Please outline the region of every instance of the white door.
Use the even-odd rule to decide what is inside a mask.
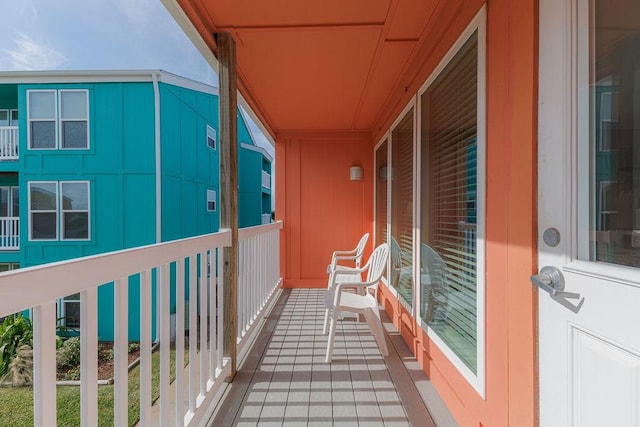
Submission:
[[[636,0],[540,0],[538,179],[538,266],[558,268],[559,276],[549,287],[552,269],[546,269],[537,276],[539,308],[539,402],[541,426],[640,426],[640,2]],[[560,277],[564,277],[564,293],[555,291],[559,286]]]

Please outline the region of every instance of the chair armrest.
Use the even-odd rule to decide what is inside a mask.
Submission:
[[[340,256],[335,256],[333,257],[331,262],[328,266],[327,268],[327,272],[329,273],[339,267],[345,267],[350,268],[352,267],[344,266],[340,266],[338,265],[338,261],[342,260],[351,261],[355,261],[355,256],[353,255],[342,255]]]
[[[363,294],[359,291],[362,289],[366,290],[371,286],[378,284],[379,280],[368,282],[337,282],[333,292],[333,306],[336,307],[339,305],[341,294],[345,288],[352,289],[356,289],[359,294]]]
[[[356,250],[352,250],[344,251],[346,250],[343,250],[339,251],[334,251],[332,255],[332,264],[336,258],[339,257],[354,257],[357,252]]]

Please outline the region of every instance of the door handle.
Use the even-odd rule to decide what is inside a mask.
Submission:
[[[580,294],[568,292],[564,292],[564,278],[561,271],[556,266],[546,266],[541,268],[538,275],[532,275],[530,278],[531,282],[548,293],[553,297],[576,299],[580,298]]]

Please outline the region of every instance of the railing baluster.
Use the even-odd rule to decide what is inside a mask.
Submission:
[[[44,427],[56,425],[56,372],[55,339],[56,314],[55,303],[53,301],[33,307],[33,357],[34,363],[33,367],[34,377],[33,385],[34,405],[34,425]]]
[[[140,273],[140,425],[143,427],[151,426],[152,390],[152,341],[151,324],[152,316],[151,312],[152,302],[151,282],[152,274],[151,270],[147,270]]]
[[[197,405],[198,381],[196,360],[197,352],[197,266],[196,262],[197,260],[195,256],[189,257],[189,267],[190,271],[189,278],[189,411],[195,412]]]
[[[159,287],[158,290],[160,305],[160,309],[158,313],[160,320],[159,340],[160,346],[160,418],[159,422],[161,426],[168,426],[170,423],[170,361],[170,318],[169,311],[170,299],[169,295],[170,282],[169,267],[167,263],[160,265],[158,283]]]
[[[199,334],[200,336],[199,373],[200,395],[205,396],[207,391],[208,367],[207,359],[208,355],[207,346],[208,305],[207,288],[208,288],[207,281],[206,251],[200,254],[200,275],[199,300],[200,310],[199,308],[200,320]]]
[[[217,311],[216,302],[217,298],[216,285],[217,281],[215,269],[217,265],[215,257],[215,249],[211,249],[207,254],[208,266],[208,274],[209,278],[208,282],[209,296],[209,337],[208,339],[210,351],[209,358],[209,381],[211,384],[214,382],[216,374],[216,360],[217,358],[215,334],[217,330],[216,327]]]
[[[251,306],[251,321],[252,323],[256,320],[259,309],[260,299],[260,287],[258,281],[258,276],[261,271],[259,261],[261,256],[259,244],[260,240],[259,236],[254,236],[252,239],[252,250],[251,259],[252,261],[257,260],[258,264],[257,268],[250,269],[252,278],[250,286],[252,291]]]
[[[81,379],[80,391],[81,411],[81,425],[88,427],[96,426],[98,423],[98,393],[97,382],[98,380],[97,369],[98,364],[97,359],[98,341],[97,328],[97,288],[90,288],[80,293],[80,329],[81,351],[80,380]]]
[[[217,294],[218,298],[217,303],[217,326],[218,330],[217,335],[217,361],[218,369],[223,369],[223,363],[224,349],[223,351],[224,333],[223,328],[224,322],[224,318],[227,314],[225,309],[224,294],[223,287],[227,285],[224,282],[224,272],[223,249],[222,247],[218,247],[217,252],[218,271],[217,290]]]
[[[114,421],[115,425],[127,425],[128,421],[128,317],[128,276],[114,281],[115,302],[114,327],[115,338],[114,343]]]
[[[176,370],[174,386],[176,391],[175,398],[175,426],[184,426],[184,410],[183,406],[184,398],[184,341],[185,330],[184,326],[185,310],[184,272],[183,268],[184,264],[184,259],[176,261],[176,290],[175,339],[175,360]]]

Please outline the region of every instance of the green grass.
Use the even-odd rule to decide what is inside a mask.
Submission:
[[[0,387],[0,427],[11,426],[26,426],[33,425],[33,395],[31,387]],[[57,426],[80,426],[80,386],[58,386],[57,391]],[[98,414],[99,426],[113,426],[114,422],[113,406],[114,402],[114,389],[113,385],[98,386]],[[129,373],[128,392],[129,411],[128,415],[129,425],[133,425],[139,420],[139,409],[140,369],[138,365]],[[159,352],[154,352],[152,356],[152,400],[155,401],[159,396]],[[171,349],[170,362],[170,376],[173,381],[175,377],[175,350]]]

